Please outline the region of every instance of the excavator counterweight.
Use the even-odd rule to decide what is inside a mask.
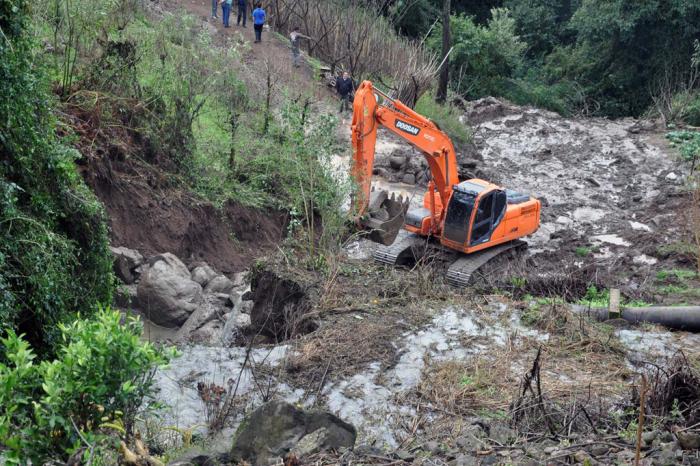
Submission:
[[[448,270],[448,282],[458,286],[466,286],[473,272],[493,258],[504,252],[523,247],[525,243],[519,239],[536,231],[539,227],[541,203],[530,196],[506,189],[481,179],[459,181],[455,150],[449,137],[432,121],[374,88],[371,82],[365,80],[357,90],[353,103],[352,136],[353,160],[351,174],[357,186],[352,198],[352,210],[356,223],[369,231],[369,239],[382,244],[375,254],[375,260],[393,265],[416,250],[416,245],[427,238],[437,241],[441,247],[464,253]],[[432,178],[423,199],[423,207],[409,210],[407,200],[390,196],[385,192],[372,190],[371,182],[373,174],[377,128],[383,126],[405,140],[421,152],[427,162]],[[399,236],[402,226],[404,232]]]

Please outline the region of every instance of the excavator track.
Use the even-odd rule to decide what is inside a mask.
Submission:
[[[417,251],[417,247],[425,245],[425,238],[405,230],[401,230],[393,243],[388,246],[379,246],[373,254],[375,261],[383,264],[392,265],[396,265],[402,259],[406,258],[408,254],[412,254],[414,259]]]
[[[467,287],[474,272],[491,260],[501,254],[516,248],[524,247],[526,243],[520,240],[516,240],[467,255],[463,255],[449,267],[446,277],[448,283],[456,287]]]

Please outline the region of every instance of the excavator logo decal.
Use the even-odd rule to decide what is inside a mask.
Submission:
[[[396,128],[413,135],[415,136],[419,134],[420,130],[420,129],[406,122],[397,119],[396,121],[395,119],[395,124]]]

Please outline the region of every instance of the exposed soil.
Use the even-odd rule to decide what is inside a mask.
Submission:
[[[204,261],[223,273],[228,274],[246,269],[255,258],[275,248],[284,237],[287,218],[286,213],[250,208],[228,202],[221,210],[168,182],[166,175],[150,165],[133,160],[116,161],[107,156],[90,160],[88,169],[83,172],[87,182],[105,206],[108,215],[112,244],[136,249],[147,256],[170,251],[187,262]]]

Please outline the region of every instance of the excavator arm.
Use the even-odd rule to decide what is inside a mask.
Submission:
[[[371,182],[374,167],[375,147],[378,127],[382,125],[405,140],[420,151],[427,161],[432,177],[429,189],[431,196],[435,189],[440,198],[441,206],[447,206],[453,185],[459,183],[455,151],[452,143],[448,136],[438,128],[436,124],[427,118],[417,113],[401,102],[390,98],[374,87],[370,81],[364,81],[356,91],[353,105],[352,136],[353,157],[352,174],[357,186],[353,199],[353,214],[356,219],[365,219],[363,223],[371,229],[380,231],[380,242],[387,243],[390,238],[392,242],[403,223],[403,216],[397,219],[401,212],[405,213],[405,206],[398,207],[395,200],[386,198],[372,199]],[[383,201],[384,215],[373,215]],[[443,212],[441,208],[439,212],[431,212],[438,221]]]

